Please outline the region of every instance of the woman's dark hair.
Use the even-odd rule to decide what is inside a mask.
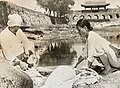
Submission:
[[[84,19],[80,19],[80,21],[79,19],[76,25],[77,26],[83,27],[82,28],[86,26],[90,32],[91,31],[94,29],[92,28],[90,22],[88,20]]]

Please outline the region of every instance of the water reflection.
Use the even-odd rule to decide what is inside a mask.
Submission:
[[[73,49],[72,48],[72,44],[68,42],[54,42],[56,43],[52,43],[48,46],[47,51],[48,52],[46,52],[41,56],[40,61],[40,65],[42,66],[46,66],[61,65],[71,65],[74,59],[72,58],[75,58],[77,54],[77,52]]]
[[[81,42],[77,43],[78,42],[74,43],[69,42],[63,41],[65,42],[61,41],[63,42],[55,42],[50,44],[47,48],[47,52],[46,52],[41,56],[40,61],[40,66],[50,66],[65,65],[70,65],[75,64],[73,63],[77,60],[77,56],[78,58],[81,54],[83,46],[84,48],[84,43],[79,43]],[[118,47],[120,47],[120,35],[116,35],[118,36],[106,36],[105,38],[113,44],[117,46]]]

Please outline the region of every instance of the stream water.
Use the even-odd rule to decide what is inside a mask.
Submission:
[[[62,42],[55,42],[57,43],[52,43],[48,46],[47,47],[47,52],[42,55],[40,61],[39,65],[42,66],[52,66],[67,65],[74,65],[74,64],[77,60],[77,58],[81,55],[82,51],[82,49],[84,46],[84,44],[82,43],[78,43]],[[109,38],[109,40],[110,42],[118,47],[119,47],[119,39]]]

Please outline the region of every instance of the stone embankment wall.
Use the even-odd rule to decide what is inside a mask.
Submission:
[[[25,8],[21,7],[11,3],[3,1],[0,1],[0,22],[1,26],[6,26],[7,20],[8,20],[7,16],[10,14],[18,13],[18,14],[22,16],[23,20],[24,23],[22,24],[27,26],[40,25],[46,25],[47,23],[47,25],[51,24],[51,21],[49,17],[45,15],[40,12],[38,12]]]

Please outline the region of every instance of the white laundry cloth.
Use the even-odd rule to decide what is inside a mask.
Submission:
[[[51,74],[46,81],[44,86],[40,88],[72,88],[72,85],[76,78],[76,76],[75,72],[71,67],[65,66],[60,66],[56,68]]]

